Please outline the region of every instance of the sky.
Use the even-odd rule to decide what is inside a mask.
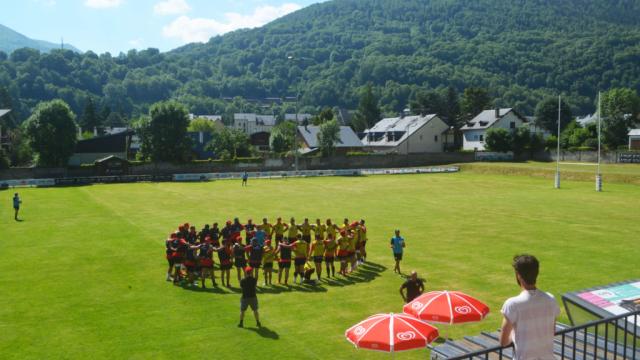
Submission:
[[[206,42],[210,37],[226,33],[237,29],[259,27],[275,19],[322,0],[62,0],[0,0],[0,23],[30,38],[58,43],[63,39],[65,43],[71,44],[83,51],[90,50],[100,54],[108,51],[113,55],[133,49],[157,48],[164,52],[191,42]]]

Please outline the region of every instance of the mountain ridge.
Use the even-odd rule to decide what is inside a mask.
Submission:
[[[0,24],[0,51],[3,51],[8,54],[12,53],[15,50],[22,48],[30,48],[45,52],[55,49],[59,49],[61,44],[56,44],[48,41],[33,39],[10,28],[4,25]],[[65,49],[71,50],[77,52],[81,51],[69,44],[64,44]]]
[[[517,108],[521,113],[532,114],[537,103],[545,97],[561,93],[577,114],[594,112],[594,98],[598,91],[618,87],[640,88],[640,16],[640,0],[564,0],[517,0],[506,2],[498,0],[336,0],[312,5],[278,19],[260,28],[239,30],[212,38],[206,43],[189,44],[162,54],[157,49],[133,50],[118,56],[88,52],[84,54],[57,51],[38,55],[24,51],[0,63],[0,84],[9,87],[14,98],[20,98],[23,115],[39,101],[62,97],[79,114],[87,96],[96,97],[101,107],[107,106],[129,117],[145,114],[153,102],[174,98],[184,103],[195,114],[228,114],[234,111],[260,111],[258,107],[220,100],[238,97],[254,99],[294,97],[300,92],[301,104],[308,108],[333,107],[356,108],[362,88],[371,83],[384,113],[391,114],[403,110],[419,91],[443,91],[452,86],[459,94],[467,87],[487,88],[495,100],[494,106]]]

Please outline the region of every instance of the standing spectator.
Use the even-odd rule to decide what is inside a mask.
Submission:
[[[422,294],[424,290],[424,282],[418,278],[416,270],[411,272],[410,278],[405,281],[400,288],[400,293],[406,304],[410,302]],[[406,289],[406,295],[402,291]]]
[[[245,171],[242,175],[242,186],[247,186],[248,177],[249,177],[248,173]]]
[[[405,247],[405,243],[404,239],[400,235],[400,230],[395,230],[395,236],[391,239],[390,246],[393,252],[395,263],[394,272],[401,274],[400,266],[400,262],[403,256],[403,250]]]
[[[22,200],[20,198],[18,193],[15,193],[13,199],[13,207],[15,212],[14,215],[14,219],[15,221],[19,221],[18,216],[20,205],[22,202]]]
[[[560,310],[553,296],[536,288],[536,282],[539,271],[539,262],[534,256],[525,254],[514,257],[513,262],[517,283],[522,290],[520,294],[505,301],[501,311],[504,317],[502,325],[500,341],[502,346],[506,346],[513,342],[515,349],[514,360],[532,359],[553,360],[554,356],[553,348],[554,342],[555,322]]]
[[[237,327],[243,327],[243,323],[245,312],[250,306],[255,316],[256,322],[256,326],[261,328],[261,324],[259,320],[258,305],[257,295],[256,293],[257,279],[252,276],[254,270],[250,267],[245,268],[245,277],[240,282],[240,286],[242,290],[241,304],[240,321]]]

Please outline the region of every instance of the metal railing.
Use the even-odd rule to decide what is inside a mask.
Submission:
[[[639,338],[640,332],[638,328],[640,314],[640,310],[630,312],[616,316],[590,322],[574,327],[569,327],[556,331],[554,345],[554,351],[556,358],[565,359],[581,359],[585,360],[596,359],[629,359],[633,360],[640,359]],[[448,357],[449,360],[508,359],[513,351],[513,345],[506,346],[496,346],[453,357]],[[508,357],[505,352],[509,353]]]

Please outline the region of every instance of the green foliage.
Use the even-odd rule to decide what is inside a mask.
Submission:
[[[640,36],[639,3],[631,1],[538,1],[525,4],[492,0],[466,1],[381,0],[325,2],[302,10],[257,29],[235,31],[202,44],[191,44],[166,53],[153,49],[129,52],[116,56],[107,53],[98,55],[90,51],[81,54],[66,50],[54,50],[47,54],[28,49],[15,50],[7,59],[0,57],[0,85],[6,86],[16,101],[16,117],[23,119],[38,102],[54,98],[64,99],[76,113],[81,113],[87,95],[99,100],[98,109],[106,105],[127,118],[135,118],[147,112],[151,103],[177,97],[193,113],[224,114],[226,120],[232,111],[255,111],[261,105],[237,101],[233,98],[292,97],[301,89],[301,106],[356,108],[363,87],[369,84],[385,113],[399,113],[423,90],[446,92],[450,86],[459,92],[469,88],[490,89],[491,94],[466,103],[464,94],[460,102],[463,116],[473,116],[490,104],[494,96],[496,105],[515,108],[524,114],[531,114],[542,99],[558,92],[565,94],[575,113],[591,113],[594,109],[593,99],[599,89],[622,87],[640,90]],[[301,59],[294,64],[286,58],[289,53]]]
[[[6,152],[3,148],[0,148],[0,170],[4,169],[8,169],[10,166],[10,160]]]
[[[4,128],[15,128],[17,123],[15,116],[16,112],[13,105],[13,101],[11,95],[6,87],[0,86],[0,109],[8,109],[13,110],[0,118],[0,125]]]
[[[553,133],[557,133],[558,119],[558,97],[545,97],[536,107],[535,114],[537,125]],[[560,108],[561,112],[560,117],[560,122],[561,132],[570,123],[573,117],[570,107],[565,101],[561,99],[560,104]]]
[[[486,89],[482,88],[473,87],[465,89],[462,95],[460,103],[462,117],[464,121],[469,121],[482,111],[489,108],[492,104],[492,100]]]
[[[353,119],[353,128],[357,131],[363,131],[366,129],[371,127],[381,119],[381,111],[378,105],[378,101],[373,92],[373,88],[371,84],[367,84],[362,93],[358,107]]]
[[[340,139],[340,126],[335,119],[326,122],[321,125],[319,130],[318,137],[318,143],[320,152],[323,157],[329,157],[333,155],[335,151],[335,145]]]
[[[206,118],[196,118],[191,120],[188,127],[188,131],[193,132],[204,132],[211,133],[215,132],[217,128],[214,124],[214,122]]]
[[[516,156],[524,153],[529,150],[530,150],[531,140],[532,139],[530,130],[526,127],[520,127],[510,134],[511,136],[511,140],[512,150]]]
[[[149,154],[152,161],[172,161],[176,162],[186,160],[190,153],[190,140],[187,135],[187,128],[189,124],[188,113],[183,105],[174,101],[155,103],[150,109],[150,122],[148,123],[149,149]]]
[[[628,130],[635,125],[640,113],[640,98],[635,90],[624,88],[614,88],[602,94],[601,108],[602,118],[602,130],[603,142],[609,149],[614,149],[627,143],[628,139]]]
[[[238,158],[239,157],[248,157],[252,155],[252,151],[248,135],[241,131],[236,129],[225,128],[216,130],[212,135],[212,139],[207,146],[207,149],[213,151],[217,159],[225,160]]]
[[[273,152],[278,153],[283,153],[292,150],[295,141],[297,130],[297,126],[295,122],[289,121],[285,121],[278,124],[272,129],[270,137],[270,147]]]
[[[319,126],[320,125],[333,119],[334,119],[335,115],[332,108],[326,107],[325,108],[321,110],[319,114],[313,117],[311,121],[313,125]]]
[[[487,150],[497,152],[507,152],[512,150],[512,141],[510,132],[508,130],[501,128],[491,128],[486,131],[485,138],[485,146]]]
[[[85,105],[83,113],[79,123],[82,129],[87,131],[92,132],[94,128],[100,128],[102,124],[102,119],[97,115],[95,105],[91,97],[87,97],[85,101]]]
[[[55,167],[56,166],[66,166],[69,157],[73,154],[76,142],[76,131],[75,116],[67,104],[61,100],[52,100],[54,101],[39,103],[34,112],[24,125],[26,136],[32,149],[37,156],[38,165]]]

